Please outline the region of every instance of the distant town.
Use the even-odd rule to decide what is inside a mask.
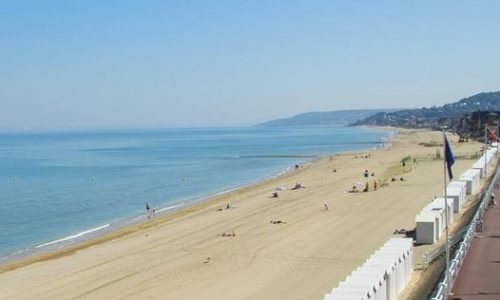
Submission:
[[[390,126],[408,128],[427,128],[440,130],[445,126],[448,131],[458,134],[461,140],[475,139],[483,142],[487,137],[487,128],[498,136],[500,121],[500,91],[482,93],[442,106],[425,107],[416,109],[391,109],[369,110],[348,110],[325,112],[313,112],[301,114],[290,118],[275,120],[260,124],[257,126],[313,126],[317,125]]]

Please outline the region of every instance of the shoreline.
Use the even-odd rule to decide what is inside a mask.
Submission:
[[[249,189],[257,188],[260,186],[271,183],[276,180],[286,179],[290,175],[307,168],[312,164],[329,156],[318,156],[308,161],[303,163],[303,168],[296,170],[290,167],[267,178],[259,180],[255,182],[213,193],[209,195],[195,198],[170,206],[173,209],[167,209],[170,207],[160,207],[155,217],[147,219],[146,214],[119,221],[120,224],[111,224],[111,223],[96,227],[97,228],[110,229],[97,235],[87,237],[59,247],[30,253],[29,250],[19,250],[29,252],[19,257],[14,254],[9,256],[10,258],[0,262],[0,274],[35,263],[58,258],[73,254],[77,251],[93,246],[108,242],[132,233],[151,228],[156,226],[181,217],[189,212],[191,212],[201,209],[219,202],[235,193],[243,192]],[[58,241],[69,239],[72,235],[54,241],[50,241],[39,245],[33,246],[33,249],[45,244],[52,244]],[[351,153],[351,151],[345,151],[347,152],[332,154],[333,156]],[[82,232],[93,231],[91,229]],[[362,151],[367,152],[372,150]]]
[[[320,299],[362,263],[393,234],[395,228],[411,228],[415,226],[415,217],[423,207],[442,192],[442,161],[435,159],[437,147],[425,147],[442,138],[442,133],[426,131],[402,131],[388,143],[386,148],[338,153],[331,158],[323,156],[314,163],[276,178],[210,199],[183,209],[78,245],[73,247],[11,264],[9,273],[5,267],[0,273],[0,293],[9,299],[139,299],[218,299],[223,300],[246,299]],[[470,167],[471,157],[481,147],[477,142],[458,144],[455,137],[450,137],[456,158],[454,172],[458,173]],[[354,182],[369,182],[363,175],[366,169],[375,174],[370,176],[370,192],[348,193]],[[401,170],[401,159],[408,156],[415,157],[419,162],[410,169]],[[271,197],[271,193],[281,186],[288,187],[276,198]],[[296,182],[304,184],[305,188],[290,190]],[[415,247],[418,254],[429,248],[425,245]],[[34,282],[38,283],[34,288],[27,290],[22,287]],[[373,180],[379,181],[379,189],[371,190]],[[232,209],[224,209],[229,201]],[[390,180],[402,176],[405,180]],[[418,263],[419,257],[415,256],[414,264]],[[221,233],[236,233],[228,236]]]
[[[21,249],[0,258],[0,274],[6,272],[38,262],[49,260],[72,254],[80,250],[107,242],[141,230],[165,223],[183,215],[183,210],[190,211],[203,208],[233,195],[271,183],[277,180],[282,180],[301,171],[320,161],[331,157],[340,156],[386,149],[393,138],[399,134],[399,128],[370,126],[361,126],[368,129],[388,133],[378,142],[369,143],[377,146],[364,149],[340,151],[335,153],[310,156],[293,156],[293,158],[303,158],[299,169],[290,166],[271,175],[233,187],[200,196],[174,202],[169,205],[157,207],[156,215],[149,220],[146,214],[138,214],[120,219],[114,222],[110,221],[93,227],[52,240],[38,243],[27,248]]]

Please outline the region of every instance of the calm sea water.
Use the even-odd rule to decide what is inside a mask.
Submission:
[[[379,146],[390,133],[352,127],[309,127],[305,128],[220,128],[129,130],[81,132],[0,133],[0,261],[35,251],[59,247],[99,232],[111,229],[126,221],[144,219],[145,202],[165,210],[197,200],[205,196],[261,180],[277,174],[298,163],[302,163],[316,156],[351,150],[367,149]]]

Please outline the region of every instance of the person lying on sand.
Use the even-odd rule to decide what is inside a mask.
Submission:
[[[234,231],[230,232],[231,233],[227,232],[223,232],[221,235],[221,236],[226,237],[234,237],[236,236]]]
[[[357,193],[358,191],[357,187],[354,185],[350,191],[349,189],[349,193]]]
[[[270,223],[273,224],[286,224],[286,222],[279,220],[271,220]]]
[[[227,203],[225,207],[225,208],[218,208],[217,211],[223,211],[225,209],[225,210],[229,210],[235,208],[230,204],[232,203]]]
[[[296,185],[291,189],[294,190],[302,188],[305,188],[305,186],[298,182],[297,181]]]

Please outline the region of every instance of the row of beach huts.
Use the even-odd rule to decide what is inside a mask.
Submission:
[[[337,288],[332,289],[332,291],[324,296],[324,300],[343,300],[352,299],[363,300],[367,299],[376,300],[396,299],[398,294],[402,291],[410,279],[413,269],[413,239],[409,238],[391,238],[377,251],[371,257],[366,260],[364,264],[352,272],[344,281],[340,282]]]
[[[324,300],[395,300],[409,281],[413,270],[413,238],[391,238],[377,251],[335,288],[324,296]],[[497,154],[497,147],[491,147],[473,164],[472,168],[461,174],[458,179],[448,183],[446,190],[446,202],[444,197],[436,198],[426,206],[422,210],[416,217],[416,244],[433,244],[440,238],[446,226],[453,223],[453,215],[461,211],[467,195],[473,195],[480,186],[480,179],[486,176],[487,169],[496,162]],[[445,203],[448,208],[448,218],[446,218]]]
[[[497,151],[497,147],[491,147],[473,164],[471,168],[462,173],[457,180],[452,181],[447,185],[446,192],[446,202],[444,197],[436,198],[430,203],[422,209],[420,213],[416,216],[416,244],[434,244],[442,235],[447,225],[452,225],[454,218],[454,214],[460,213],[465,202],[466,196],[475,194],[480,186],[480,180],[485,177],[489,167],[496,163]],[[445,203],[448,209],[448,218],[446,218]]]

